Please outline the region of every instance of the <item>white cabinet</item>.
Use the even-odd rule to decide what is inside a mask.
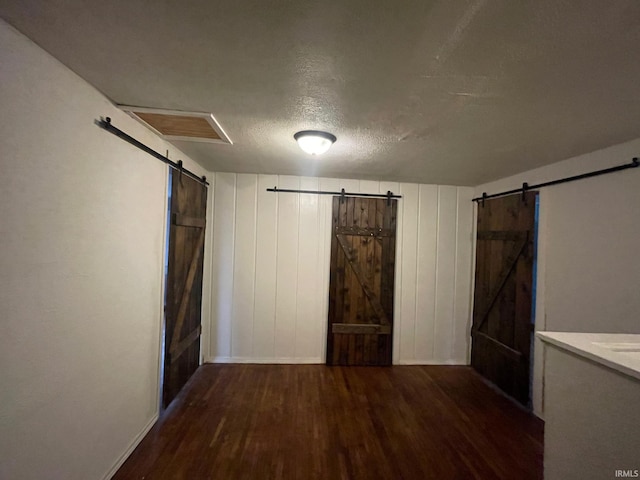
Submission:
[[[640,335],[610,334],[587,334],[562,332],[539,332],[538,336],[545,342],[544,407],[545,424],[544,453],[544,480],[628,478],[640,477]]]

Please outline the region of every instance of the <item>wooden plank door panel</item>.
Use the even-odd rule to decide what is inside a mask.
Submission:
[[[397,200],[354,197],[333,197],[329,314],[329,321],[327,339],[327,365],[390,365],[392,356],[393,294],[395,263],[395,239]]]
[[[178,172],[171,171],[171,196],[168,263],[165,306],[165,350],[163,388],[163,406],[166,408],[200,365],[200,346],[203,262],[206,219],[206,203],[207,191],[206,186]]]
[[[520,194],[488,200],[478,206],[476,261],[471,364],[480,373],[510,395],[525,405],[529,404],[529,377],[531,357],[530,347],[533,328],[531,324],[535,227],[535,216],[537,192],[527,192],[524,196]]]

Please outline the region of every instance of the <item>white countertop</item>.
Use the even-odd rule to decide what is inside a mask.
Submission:
[[[544,342],[586,358],[640,380],[640,334],[617,334],[562,332],[537,332],[537,336]]]

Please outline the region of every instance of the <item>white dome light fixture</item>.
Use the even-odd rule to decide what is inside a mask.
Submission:
[[[302,150],[307,153],[313,155],[319,155],[326,152],[336,140],[335,136],[327,132],[312,130],[306,130],[304,131],[300,131],[294,134],[294,138]]]

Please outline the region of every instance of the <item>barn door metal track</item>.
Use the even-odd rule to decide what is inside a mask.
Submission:
[[[163,162],[167,164],[172,168],[204,185],[209,185],[205,176],[200,177],[183,167],[182,160],[174,162],[167,157],[157,152],[141,142],[112,125],[110,116],[96,121],[96,124],[100,127],[124,140]]]
[[[385,194],[357,193],[345,192],[344,187],[340,192],[330,191],[287,189],[281,189],[275,186],[272,188],[267,188],[266,191],[280,193],[299,193],[304,194],[327,195],[336,195],[342,197],[341,201],[344,201],[344,197],[359,197],[382,198],[386,198],[389,203],[391,199],[397,199],[402,198],[402,196],[393,194],[393,192],[389,191]]]
[[[483,204],[484,200],[520,193],[524,195],[527,191],[549,186],[575,181],[607,174],[638,167],[640,166],[640,162],[638,157],[633,158],[631,163],[608,168],[591,172],[542,183],[533,185],[530,185],[526,182],[522,184],[522,187],[489,195],[487,195],[485,191],[480,197],[473,198],[472,201]]]

